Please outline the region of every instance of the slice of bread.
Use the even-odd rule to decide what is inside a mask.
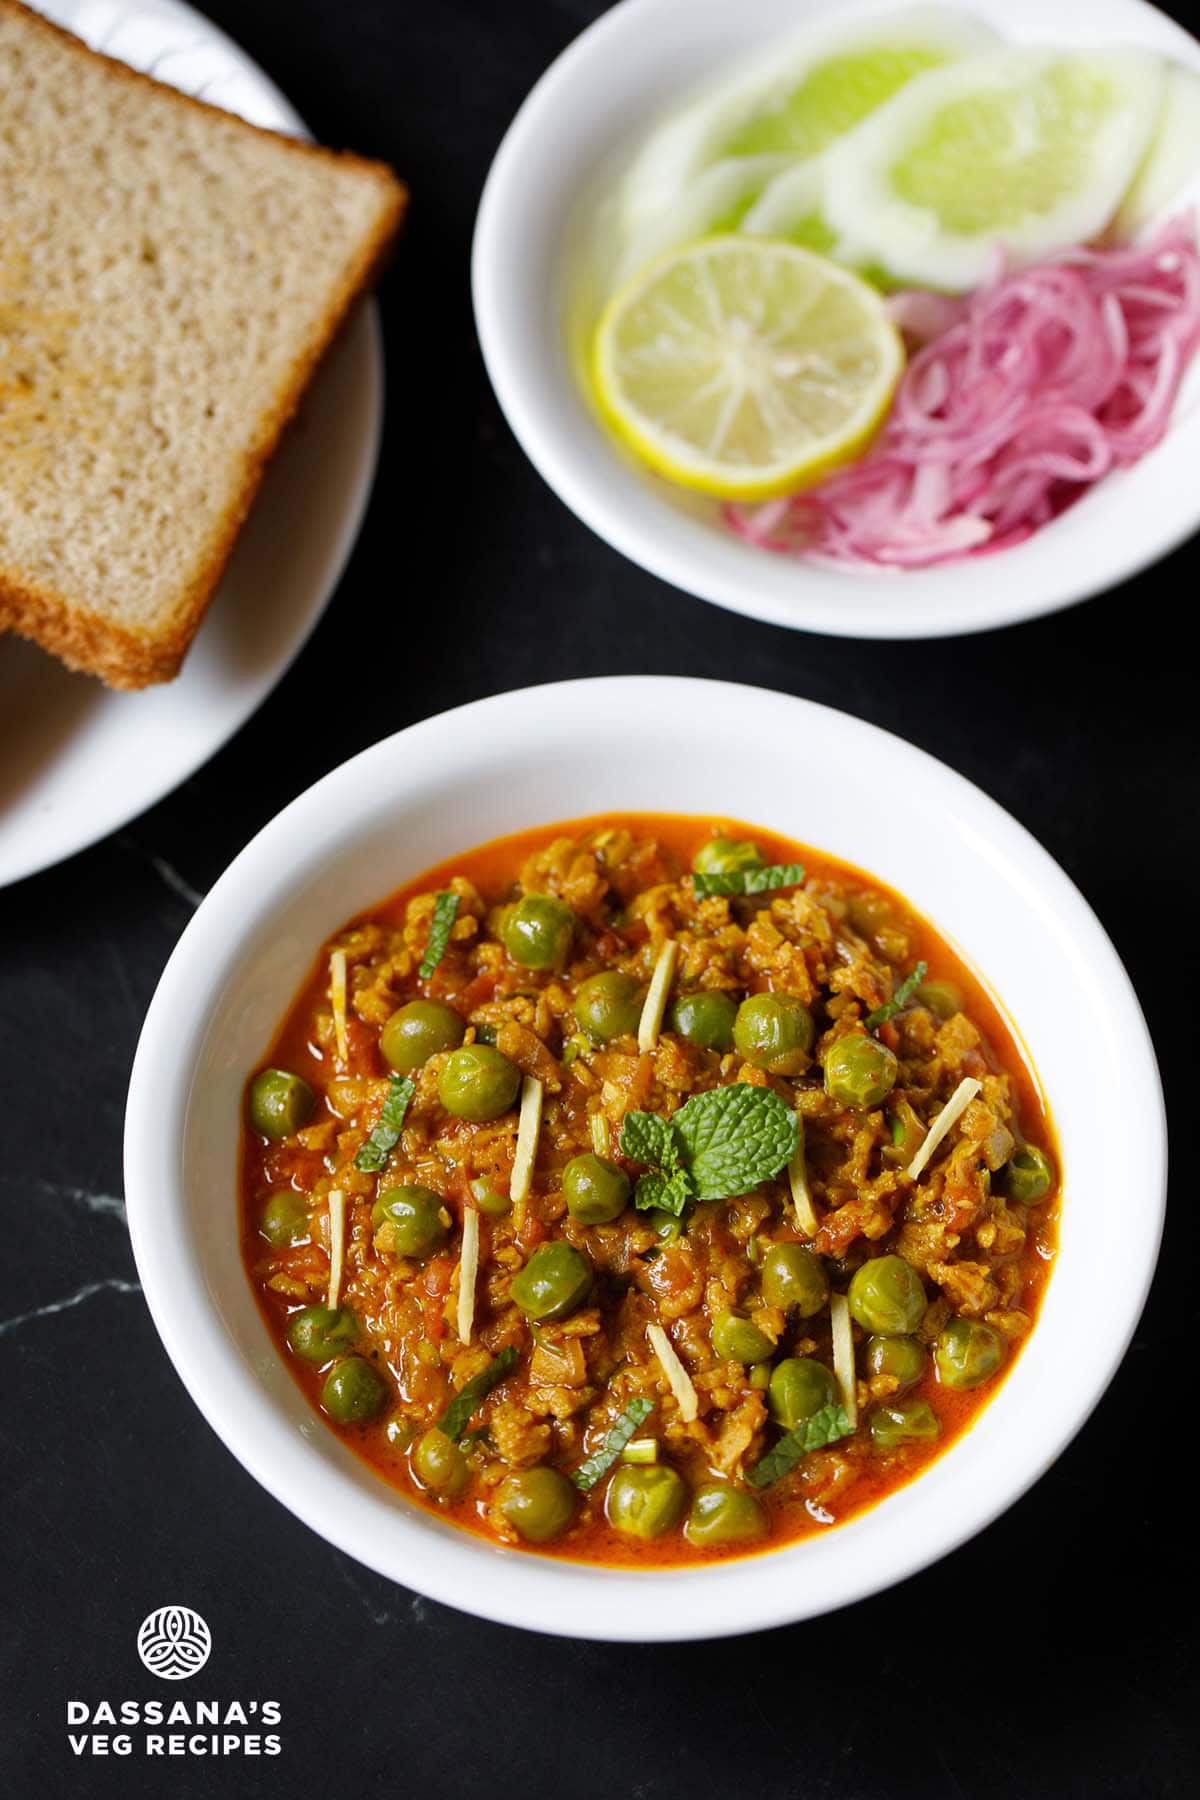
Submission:
[[[0,0],[0,623],[118,688],[137,688],[175,676],[212,595],[270,457],[325,348],[387,249],[404,214],[405,188],[385,165],[316,148],[254,127],[100,56],[14,0]]]

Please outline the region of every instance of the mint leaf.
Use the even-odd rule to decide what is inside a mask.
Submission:
[[[661,1210],[677,1218],[681,1217],[689,1201],[696,1193],[691,1177],[684,1168],[678,1167],[668,1175],[657,1172],[649,1172],[639,1177],[634,1194],[635,1208],[640,1211]]]
[[[512,1370],[518,1359],[518,1351],[509,1345],[503,1349],[457,1393],[436,1423],[436,1427],[455,1443],[462,1438],[471,1417],[488,1393]]]
[[[415,1085],[409,1077],[393,1076],[378,1122],[356,1155],[355,1166],[365,1172],[378,1172],[384,1168],[392,1151],[400,1139],[404,1120],[409,1104],[415,1092]]]
[[[880,1025],[886,1022],[906,1006],[927,974],[927,965],[925,961],[919,961],[911,972],[894,992],[893,998],[868,1014],[864,1022],[867,1029],[873,1031]]]
[[[670,1170],[679,1162],[679,1148],[671,1122],[651,1113],[643,1112],[632,1112],[625,1115],[622,1125],[620,1140],[620,1152],[633,1161]]]
[[[672,1122],[650,1113],[635,1112],[626,1115],[623,1122],[620,1143],[621,1153],[633,1160],[649,1165],[648,1171],[639,1177],[634,1194],[634,1206],[641,1211],[659,1210],[679,1219],[696,1191],[690,1174],[681,1161],[682,1146]]]
[[[826,1405],[780,1439],[772,1449],[745,1475],[748,1485],[759,1489],[769,1486],[791,1471],[804,1456],[850,1435],[853,1429],[841,1404]]]
[[[427,980],[432,976],[442,958],[449,943],[459,904],[459,895],[451,890],[437,893],[426,949],[418,970],[421,978]]]
[[[615,1422],[607,1434],[602,1445],[572,1474],[571,1479],[581,1491],[588,1492],[616,1462],[636,1432],[653,1410],[654,1402],[642,1396],[631,1401]]]
[[[745,868],[727,873],[693,873],[692,880],[696,898],[701,899],[715,895],[728,896],[755,895],[783,887],[797,885],[803,881],[805,872],[801,864],[786,864]]]
[[[795,1153],[800,1133],[794,1113],[773,1091],[739,1083],[695,1096],[668,1121],[644,1111],[626,1114],[619,1144],[623,1155],[648,1166],[649,1172],[638,1179],[635,1207],[646,1212],[656,1207],[679,1217],[692,1197],[710,1201],[743,1194],[779,1173]]]
[[[743,1194],[778,1174],[794,1156],[800,1138],[795,1112],[772,1090],[738,1083],[693,1096],[673,1117],[671,1124],[686,1153],[686,1162],[699,1200],[723,1199]]]

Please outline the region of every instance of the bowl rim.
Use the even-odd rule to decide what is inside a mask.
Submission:
[[[1150,1035],[1128,976],[1101,924],[1072,881],[1024,827],[974,784],[908,741],[836,709],[751,686],[678,677],[623,676],[555,683],[480,699],[415,724],[363,750],[320,779],[269,821],[229,865],[190,921],[166,965],[146,1017],[131,1073],[125,1128],[126,1203],[135,1260],[151,1317],[180,1378],[218,1437],[262,1486],[321,1537],[381,1574],[433,1599],[493,1621],[570,1637],[639,1642],[715,1638],[789,1623],[850,1604],[920,1571],[986,1527],[1040,1477],[1078,1432],[1103,1395],[1137,1326],[1156,1265],[1165,1205],[1167,1139],[1162,1087]],[[803,1549],[801,1544],[700,1569],[602,1570],[580,1562],[502,1550],[456,1527],[409,1517],[381,1478],[362,1481],[362,1464],[341,1446],[345,1467],[326,1468],[257,1382],[245,1353],[236,1347],[189,1239],[182,1145],[194,1064],[229,975],[270,896],[268,875],[279,881],[297,836],[330,808],[368,807],[385,778],[398,813],[446,747],[473,737],[494,756],[496,744],[519,745],[520,727],[558,707],[568,709],[573,725],[592,709],[606,721],[622,700],[638,714],[684,708],[698,721],[718,705],[786,710],[794,724],[856,734],[873,755],[921,776],[941,801],[957,800],[992,848],[1014,854],[1048,908],[1068,915],[1072,937],[1102,974],[1109,1015],[1117,1023],[1131,1107],[1141,1122],[1138,1236],[1122,1245],[1119,1300],[1088,1369],[1036,1452],[1005,1466],[1010,1479],[980,1495],[925,1540],[879,1554],[887,1533],[870,1528],[882,1509],[869,1509],[817,1542],[855,1544],[830,1593],[799,1593],[786,1581],[744,1575]],[[582,1632],[575,1615],[579,1589],[585,1577],[593,1609]],[[916,1480],[892,1497],[898,1501],[923,1486]],[[337,1442],[315,1419],[311,1435]],[[378,1532],[386,1498],[389,1530]]]
[[[524,292],[535,270],[561,267],[566,217],[559,217],[544,259],[527,198],[570,151],[571,131],[604,94],[620,94],[627,70],[655,58],[637,54],[640,37],[686,7],[693,38],[709,11],[729,14],[723,0],[620,0],[565,47],[526,94],[497,150],[482,190],[471,247],[471,285],[478,340],[497,400],[519,444],[547,485],[588,528],[635,564],[693,597],[781,627],[850,638],[900,640],[971,634],[1055,613],[1125,582],[1184,543],[1200,525],[1200,488],[1172,477],[1200,457],[1200,402],[1175,416],[1165,440],[1129,469],[1114,471],[1050,526],[999,555],[900,573],[825,569],[755,549],[672,506],[662,479],[635,468],[599,422],[568,365],[561,308],[546,307],[541,333],[523,333],[520,322],[535,302]],[[1039,0],[968,0],[962,11],[1006,17],[1013,42],[1028,35],[1093,42],[1108,18],[1119,22],[1134,41],[1159,47],[1200,72],[1200,41],[1147,0],[1093,0],[1047,13]],[[820,18],[831,4],[863,17],[905,7],[905,0],[800,0]],[[750,11],[780,0],[748,0]],[[1198,378],[1193,364],[1187,388],[1194,395]]]

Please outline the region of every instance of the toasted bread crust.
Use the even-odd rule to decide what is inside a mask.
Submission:
[[[235,496],[198,551],[195,568],[165,629],[139,635],[98,614],[84,596],[70,596],[29,582],[16,570],[0,565],[0,628],[37,642],[72,668],[96,675],[116,689],[137,689],[175,677],[215,592],[268,465],[319,364],[357,298],[364,292],[386,259],[402,223],[407,205],[407,190],[388,165],[346,152],[335,152],[257,126],[163,85],[125,64],[93,50],[76,37],[15,0],[0,0],[0,12],[21,16],[31,28],[53,35],[79,56],[102,62],[121,80],[171,94],[172,101],[233,124],[242,132],[273,141],[289,154],[356,166],[378,184],[385,201],[372,235],[362,245],[318,325],[298,351],[272,404],[262,415],[245,456],[245,472]]]

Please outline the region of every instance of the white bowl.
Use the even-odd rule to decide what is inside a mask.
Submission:
[[[713,509],[644,471],[621,451],[595,415],[569,362],[564,321],[569,228],[598,177],[665,109],[745,53],[788,37],[804,20],[886,13],[900,0],[635,0],[624,0],[579,37],[555,62],[527,97],[500,147],[485,187],[475,234],[472,277],[478,334],[493,386],[514,433],[541,475],[582,521],[636,564],[700,598],[779,625],[851,637],[901,638],[949,635],[987,629],[1060,609],[1129,577],[1182,542],[1200,523],[1200,486],[1192,478],[1200,453],[1200,370],[1194,364],[1164,443],[1134,467],[1106,478],[1058,520],[1018,547],[964,564],[898,574],[825,570],[745,545],[717,523]],[[1200,69],[1200,44],[1143,0],[972,0],[968,8],[1013,40],[1141,45]]]
[[[438,1600],[495,1620],[568,1635],[643,1641],[728,1634],[816,1615],[903,1579],[979,1530],[1051,1465],[1103,1392],[1135,1327],[1154,1267],[1165,1195],[1165,1124],[1156,1064],[1138,1004],[1109,940],[1074,886],[1027,832],[971,784],[904,742],[836,711],[753,688],[677,679],[623,678],[551,685],[478,702],[407,729],[355,757],[299,797],[241,852],[198,910],[168,964],[146,1020],[131,1080],[125,1142],[127,1208],[138,1267],[155,1323],[182,1378],[216,1432],[259,1482],[323,1537],[376,1570]],[[1066,1181],[1061,1248],[1040,1321],[1024,1353],[975,1426],[915,1483],[827,1536],[711,1568],[630,1573],[499,1548],[428,1515],[371,1473],[316,1416],[291,1378],[263,1323],[240,1260],[236,1201],[242,1090],[325,938],[347,918],[454,852],[521,828],[615,809],[737,816],[821,848],[879,875],[932,919],[995,988],[1019,1029],[1045,1085],[1060,1139]]]

